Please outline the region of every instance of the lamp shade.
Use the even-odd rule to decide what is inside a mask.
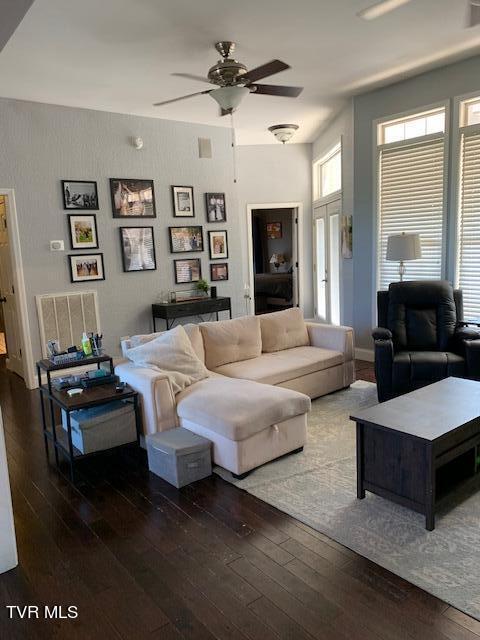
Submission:
[[[387,245],[386,260],[389,261],[404,261],[420,259],[421,257],[421,252],[420,235],[417,233],[404,233],[400,234],[392,235],[388,237]]]
[[[285,262],[285,258],[283,254],[279,253],[273,253],[270,259],[270,264],[284,264]]]

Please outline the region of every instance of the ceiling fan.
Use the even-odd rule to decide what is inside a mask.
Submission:
[[[220,88],[204,90],[176,98],[156,103],[152,106],[161,106],[200,95],[210,95],[219,104],[221,116],[233,113],[247,94],[252,93],[256,94],[295,98],[302,92],[303,88],[299,87],[264,84],[257,84],[258,81],[290,68],[287,64],[279,60],[273,60],[249,71],[246,66],[232,57],[235,47],[235,43],[228,41],[222,41],[215,44],[216,49],[223,58],[210,68],[206,77],[183,73],[176,73],[171,75],[179,76],[216,85]]]
[[[366,8],[359,12],[358,16],[367,20],[372,20],[380,17],[412,1],[413,0],[381,0]],[[466,27],[468,28],[480,25],[480,0],[468,0],[468,15]]]

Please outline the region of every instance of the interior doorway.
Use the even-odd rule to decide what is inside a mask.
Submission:
[[[298,247],[299,207],[294,204],[273,204],[271,205],[249,205],[247,209],[248,215],[249,253],[248,251],[250,313],[258,315],[298,306],[300,302],[299,279],[299,252]]]
[[[314,286],[315,300],[314,309],[315,317],[323,322],[339,325],[341,313],[340,309],[341,229],[341,216],[342,206],[341,197],[322,205],[316,206],[313,211],[314,279]]]
[[[12,253],[12,245],[10,235],[9,222],[13,204],[8,193],[0,193],[0,356],[5,357],[6,369],[24,378],[25,372],[23,353],[21,315],[19,310],[18,291],[16,280],[17,273],[14,267],[15,262]]]

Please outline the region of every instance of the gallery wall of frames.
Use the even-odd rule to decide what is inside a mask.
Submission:
[[[226,194],[217,192],[203,193],[199,207],[193,186],[171,185],[171,211],[157,212],[154,180],[139,178],[111,178],[105,188],[109,189],[111,212],[99,211],[99,187],[96,181],[64,179],[61,183],[64,210],[68,212],[67,219],[70,249],[73,253],[68,254],[68,265],[71,283],[108,279],[108,265],[104,265],[104,257],[97,229],[97,214],[121,220],[123,225],[119,227],[112,226],[111,234],[118,233],[123,273],[150,271],[157,269],[155,242],[155,232],[165,232],[165,228],[155,229],[156,217],[171,218],[172,222],[167,229],[171,260],[172,285],[193,285],[209,277],[211,283],[229,280],[228,249],[228,234],[224,224],[227,220]],[[210,262],[209,274],[202,274],[201,260],[197,255],[207,251]]]

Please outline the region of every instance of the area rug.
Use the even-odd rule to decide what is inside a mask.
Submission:
[[[308,423],[308,441],[303,453],[287,457],[263,466],[241,481],[236,481],[227,471],[215,469],[223,478],[423,589],[475,618],[480,619],[480,490],[476,493],[473,486],[455,494],[437,515],[434,532],[426,532],[424,516],[367,492],[365,500],[356,500],[355,424],[348,419],[352,411],[361,407],[368,407],[377,403],[376,386],[370,382],[356,381],[350,388],[316,400],[313,404]]]

